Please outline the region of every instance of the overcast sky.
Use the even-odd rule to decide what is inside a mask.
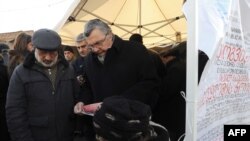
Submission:
[[[77,0],[0,0],[0,33],[10,32],[24,30],[36,30],[42,28],[46,28],[55,29],[62,20],[66,12],[71,6],[74,1],[79,1]]]

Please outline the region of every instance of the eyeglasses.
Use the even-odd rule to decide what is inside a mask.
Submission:
[[[90,48],[93,48],[97,46],[102,46],[104,41],[105,41],[108,34],[106,34],[104,38],[104,39],[97,41],[96,42],[92,44],[88,44],[89,49]]]

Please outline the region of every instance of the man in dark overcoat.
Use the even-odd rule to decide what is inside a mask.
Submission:
[[[33,34],[32,41],[35,48],[34,53],[29,54],[26,58],[23,64],[19,65],[14,71],[13,75],[11,77],[9,87],[7,94],[6,112],[7,122],[11,137],[13,141],[73,141],[74,119],[73,113],[74,99],[74,95],[78,92],[73,69],[64,58],[57,53],[61,45],[61,38],[55,31],[47,29],[40,29]]]
[[[75,71],[75,77],[76,77],[79,84],[82,88],[85,81],[83,76],[85,73],[85,58],[89,52],[91,50],[87,47],[86,36],[82,33],[80,33],[76,38],[75,43],[76,41],[76,47],[79,54],[79,56],[73,63],[72,61],[72,65]],[[93,129],[92,131],[92,117],[86,116],[76,115],[76,127],[75,131],[76,139],[80,140],[84,140],[85,137],[85,140],[95,140],[94,134],[95,134]],[[82,91],[82,89],[79,90]]]
[[[88,47],[93,51],[85,58],[86,66],[86,83],[84,86],[84,93],[82,96],[82,103],[78,103],[75,107],[75,112],[78,113],[82,104],[86,104],[103,101],[103,99],[111,96],[118,95],[123,96],[123,97],[140,101],[153,107],[156,102],[158,95],[158,91],[159,79],[156,73],[156,70],[151,59],[150,58],[144,45],[134,42],[126,41],[117,36],[112,33],[111,28],[107,24],[102,21],[98,19],[93,19],[86,23],[84,33],[87,38]]]

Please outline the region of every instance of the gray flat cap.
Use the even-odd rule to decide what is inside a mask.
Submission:
[[[48,29],[40,29],[35,32],[34,33],[32,37],[32,42],[35,48],[41,49],[44,50],[56,50],[60,47],[61,43],[61,39],[58,33],[52,30]]]

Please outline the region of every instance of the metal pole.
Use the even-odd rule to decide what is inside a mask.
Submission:
[[[187,51],[187,70],[186,93],[186,132],[185,141],[196,141],[197,137],[197,125],[196,123],[197,119],[197,115],[196,111],[197,107],[198,84],[198,42],[199,38],[198,31],[198,0],[188,0],[186,4],[188,3],[190,7],[188,8],[190,13],[189,14],[190,19],[187,19],[188,29]]]
[[[139,7],[139,25],[138,23],[139,27],[139,32],[141,35],[141,17],[142,19],[141,10],[141,0],[139,0],[139,5],[138,3]]]

